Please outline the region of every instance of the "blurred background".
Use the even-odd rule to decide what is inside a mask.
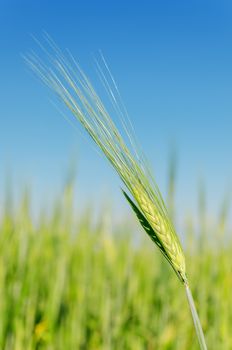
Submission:
[[[190,278],[209,346],[213,349],[232,349],[230,326],[232,311],[228,305],[232,286],[230,200],[232,165],[231,159],[232,99],[232,4],[228,1],[95,1],[31,1],[1,0],[0,5],[0,45],[1,51],[0,78],[0,216],[0,349],[196,349],[196,343],[188,309],[183,307],[183,295],[179,283],[150,241],[140,230],[119,189],[120,182],[106,161],[95,152],[93,145],[78,124],[71,126],[58,109],[64,111],[52,94],[33,75],[23,61],[22,55],[39,48],[34,38],[43,41],[44,32],[48,33],[62,50],[70,50],[90,78],[95,82],[94,58],[102,51],[116,80],[139,141],[152,166],[157,181],[173,216],[186,252]]]

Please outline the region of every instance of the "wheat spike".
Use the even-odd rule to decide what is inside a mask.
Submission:
[[[98,73],[106,89],[114,107],[123,125],[129,145],[127,145],[115,124],[112,120],[105,107],[89,80],[71,55],[65,56],[61,52],[49,38],[49,44],[52,49],[53,56],[47,52],[48,61],[45,65],[36,55],[27,55],[26,61],[42,80],[47,85],[53,90],[71,111],[76,118],[80,121],[91,137],[103,152],[119,175],[121,179],[131,194],[134,200],[137,204],[137,210],[150,225],[150,229],[146,231],[167,259],[182,282],[186,282],[185,263],[185,258],[180,243],[170,219],[165,205],[157,185],[151,176],[148,166],[133,137],[133,131],[129,130],[128,124],[125,115],[125,108],[120,106],[120,96],[113,78],[103,57],[102,60],[110,79],[113,84],[113,88],[98,62]],[[117,93],[119,98],[115,98]]]

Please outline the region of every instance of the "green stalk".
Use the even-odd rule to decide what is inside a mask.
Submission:
[[[202,350],[207,350],[207,348],[205,340],[204,335],[200,321],[198,315],[195,305],[192,295],[191,291],[187,283],[185,283],[185,289],[188,302],[191,312],[194,325],[200,348]]]

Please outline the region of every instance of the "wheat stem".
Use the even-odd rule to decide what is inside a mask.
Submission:
[[[194,325],[200,348],[202,350],[207,350],[207,348],[205,340],[204,335],[200,321],[198,315],[195,305],[192,295],[191,291],[187,283],[185,283],[185,289],[188,302],[191,312]]]

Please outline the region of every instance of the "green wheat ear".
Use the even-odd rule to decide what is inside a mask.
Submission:
[[[136,142],[132,141],[132,135],[126,128],[126,133],[132,146],[131,148],[127,145],[90,82],[75,61],[72,62],[56,51],[56,57],[50,61],[51,66],[44,65],[37,57],[31,56],[27,61],[33,69],[39,76],[61,99],[74,115],[81,123],[95,142],[103,152],[110,162],[131,194],[134,200],[137,204],[136,212],[139,219],[143,216],[143,221],[150,225],[150,230],[149,235],[167,259],[182,282],[187,282],[185,270],[185,258],[180,243],[170,219],[164,202],[157,185],[151,177],[150,172],[139,149],[135,147]],[[109,95],[113,96],[113,101],[117,101],[115,96],[105,76],[100,69],[101,78],[107,89]],[[116,108],[120,108],[118,103],[116,102]],[[135,211],[135,203],[131,206]],[[127,199],[131,205],[132,203],[126,195]]]
[[[123,126],[125,138],[122,136],[101,100],[87,77],[70,54],[64,55],[48,37],[50,53],[40,45],[46,53],[47,62],[45,63],[33,54],[25,58],[30,67],[42,80],[45,84],[51,88],[70,110],[75,118],[80,122],[116,171],[131,195],[134,201],[123,191],[126,198],[139,220],[142,226],[173,268],[180,280],[184,283],[198,336],[201,348],[206,349],[202,330],[191,298],[186,276],[185,265],[185,259],[180,242],[171,221],[162,196],[141,151],[137,145],[131,125],[116,84],[103,56],[101,56],[102,66],[97,61],[97,71],[111,101],[113,107]],[[123,141],[126,137],[127,142]]]

